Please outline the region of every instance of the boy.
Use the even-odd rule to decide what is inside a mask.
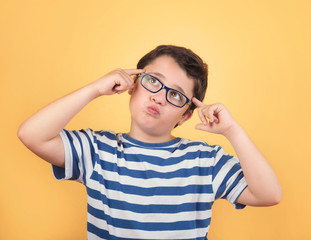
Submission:
[[[282,192],[278,179],[269,164],[222,104],[206,105],[202,103],[207,85],[207,65],[189,49],[163,44],[145,55],[139,62],[136,69],[125,70],[119,69],[112,71],[96,81],[46,106],[23,123],[18,132],[19,139],[33,152],[53,165],[53,171],[56,179],[68,179],[80,181],[86,186],[88,198],[88,239],[206,239],[211,219],[211,208],[214,201],[219,198],[227,198],[238,210],[246,205],[257,206],[270,206],[280,202]],[[130,94],[131,127],[127,134],[121,133],[117,134],[111,131],[94,131],[90,129],[77,131],[63,130],[67,123],[84,107],[95,98],[105,95],[119,94],[126,91]],[[174,137],[171,133],[174,128],[191,118],[193,111],[197,107],[201,124],[196,125],[196,129],[224,135],[233,146],[238,158],[225,154],[220,146],[212,146],[200,141],[195,141]]]

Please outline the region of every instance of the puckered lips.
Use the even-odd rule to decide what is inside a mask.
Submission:
[[[154,116],[158,116],[160,113],[159,108],[157,106],[153,105],[147,107],[147,111],[150,115]]]

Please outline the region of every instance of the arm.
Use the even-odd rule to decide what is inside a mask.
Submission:
[[[49,162],[57,166],[64,167],[65,163],[65,156],[63,143],[59,134],[69,121],[90,102],[96,98],[103,95],[111,95],[115,93],[119,94],[131,89],[134,87],[134,81],[131,75],[135,75],[144,71],[135,69],[131,70],[124,70],[118,69],[111,72],[94,82],[49,104],[27,119],[18,129],[18,137],[28,148],[40,157]]]
[[[239,159],[248,187],[245,189],[237,200],[238,203],[254,206],[269,206],[277,204],[280,202],[282,195],[282,189],[276,175],[268,162],[243,130],[231,116],[227,109],[221,104],[215,104],[207,106],[195,98],[191,99],[198,108],[198,113],[202,123],[197,125],[196,129],[223,135],[227,138],[232,145]]]

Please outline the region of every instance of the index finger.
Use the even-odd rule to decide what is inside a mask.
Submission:
[[[125,69],[124,71],[129,75],[137,75],[137,74],[145,72],[145,70],[143,69]]]
[[[196,107],[200,108],[198,107],[201,107],[205,106],[205,104],[196,98],[194,96],[191,100],[196,106]]]

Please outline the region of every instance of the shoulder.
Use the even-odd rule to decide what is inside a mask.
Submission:
[[[182,150],[186,151],[191,152],[195,151],[208,154],[210,156],[208,157],[214,156],[218,153],[216,152],[222,151],[222,150],[221,146],[217,145],[211,145],[203,141],[197,140],[191,140],[182,138],[180,142],[180,144],[179,149]]]
[[[191,147],[191,146],[204,148],[211,149],[212,149],[216,150],[222,148],[218,145],[211,145],[203,141],[199,140],[193,140],[182,138],[181,137],[180,143],[182,146],[186,146]]]
[[[88,131],[93,132],[91,133],[99,138],[107,138],[112,140],[116,140],[117,139],[117,135],[114,131],[110,130],[103,130],[95,131],[91,129],[88,129]]]
[[[86,128],[88,129],[74,130],[70,130],[64,129],[63,131],[63,135],[66,135],[69,139],[74,141],[75,139],[80,142],[82,142],[82,143],[86,141],[94,144],[95,143],[102,142],[109,143],[117,142],[117,134],[113,131],[106,130],[102,130],[96,131],[90,128]]]

